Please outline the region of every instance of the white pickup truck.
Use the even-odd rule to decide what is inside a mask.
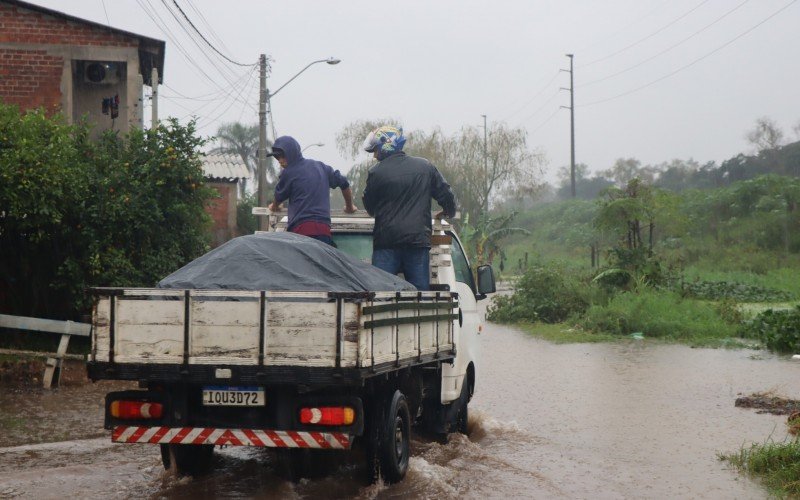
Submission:
[[[90,378],[139,381],[140,390],[112,392],[106,396],[105,427],[112,431],[113,442],[160,444],[163,466],[182,474],[197,474],[212,468],[214,445],[279,448],[293,478],[301,476],[309,454],[362,447],[365,452],[368,478],[373,481],[380,474],[388,483],[402,480],[408,468],[411,426],[439,435],[454,431],[466,432],[468,405],[475,387],[477,343],[481,325],[476,302],[495,289],[491,267],[478,268],[478,286],[461,245],[448,222],[435,222],[431,255],[431,292],[319,292],[94,288],[95,301],[88,372]],[[365,214],[340,215],[332,219],[332,236],[339,250],[366,261],[371,257],[373,220]],[[273,221],[272,228],[282,230],[282,223]]]

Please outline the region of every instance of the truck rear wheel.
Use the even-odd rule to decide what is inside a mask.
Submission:
[[[161,444],[161,458],[165,469],[169,470],[178,475],[200,475],[210,471],[213,458],[213,445],[190,445],[168,444]]]
[[[411,420],[409,408],[405,396],[399,391],[395,391],[391,398],[387,400],[388,404],[383,421],[379,423],[380,429],[378,447],[378,453],[380,461],[381,475],[387,483],[395,483],[401,481],[405,476],[408,469],[410,448],[410,428]]]

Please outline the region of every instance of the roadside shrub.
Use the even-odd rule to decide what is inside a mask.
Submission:
[[[761,313],[751,320],[745,323],[741,331],[742,336],[758,339],[770,350],[781,353],[800,353],[800,305],[788,310],[775,310],[769,309]]]
[[[133,130],[122,138],[109,131],[97,141],[89,141],[89,128],[84,124],[66,125],[61,117],[47,117],[41,110],[22,113],[14,107],[0,104],[0,270],[0,310],[12,314],[63,319],[78,319],[91,307],[91,298],[84,292],[90,286],[153,286],[158,280],[206,251],[210,220],[203,207],[216,193],[205,185],[199,152],[204,140],[198,137],[193,123],[183,127],[175,120],[167,120],[155,130]]]
[[[582,327],[588,330],[623,335],[640,332],[649,337],[683,339],[703,337],[724,338],[736,336],[736,327],[723,319],[713,305],[693,300],[684,299],[674,292],[656,290],[651,288],[644,287],[635,292],[624,292],[613,297],[607,305],[594,305],[588,309],[582,321]]]
[[[487,317],[490,321],[503,322],[525,321],[532,322],[557,323],[565,320],[570,316],[584,312],[590,303],[588,286],[577,277],[554,267],[535,266],[528,269],[518,282],[513,295],[507,296],[496,296],[488,309]]]
[[[731,299],[740,302],[779,302],[792,300],[794,295],[786,291],[763,287],[755,285],[722,281],[717,282],[709,281],[698,281],[681,284],[681,291],[684,295],[709,300]]]

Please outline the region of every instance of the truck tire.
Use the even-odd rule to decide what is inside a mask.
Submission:
[[[465,402],[462,408],[459,412],[457,423],[457,431],[460,433],[469,436],[468,423],[468,402]]]
[[[161,458],[165,469],[171,471],[177,475],[189,475],[194,476],[204,474],[211,470],[213,458],[213,445],[195,445],[161,444]]]
[[[311,450],[307,449],[285,448],[287,449],[277,448],[278,468],[278,474],[288,481],[297,483],[302,479],[311,476]]]
[[[405,396],[399,391],[395,391],[391,398],[387,400],[387,407],[383,421],[379,422],[380,428],[378,447],[378,454],[380,461],[381,475],[386,483],[395,483],[401,481],[405,476],[408,469],[410,448],[410,432],[411,416]]]

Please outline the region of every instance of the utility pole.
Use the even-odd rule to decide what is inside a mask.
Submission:
[[[570,120],[571,142],[571,164],[570,168],[571,184],[571,197],[576,198],[576,188],[575,153],[575,144],[574,121],[574,90],[573,67],[573,62],[574,54],[566,54],[566,56],[570,58],[570,68],[568,71],[570,75],[570,88],[562,88],[562,90],[570,90],[570,96]],[[563,108],[567,106],[560,106]]]
[[[266,84],[266,54],[261,54],[259,59],[260,69],[259,119],[259,137],[257,178],[258,186],[258,206],[263,207],[267,207],[266,178],[266,133],[267,129],[266,114],[266,103],[268,94]],[[259,221],[259,230],[265,231],[268,229],[269,217],[258,217]]]
[[[152,91],[151,110],[152,111],[151,118],[151,128],[154,130],[158,127],[158,88],[159,84],[158,69],[154,66],[151,72],[151,87]]]
[[[480,116],[484,117],[483,118],[484,138],[483,150],[484,162],[484,171],[485,179],[488,179],[488,166],[487,143],[487,115],[484,114]],[[488,213],[488,195],[485,201],[484,199],[484,210]]]

